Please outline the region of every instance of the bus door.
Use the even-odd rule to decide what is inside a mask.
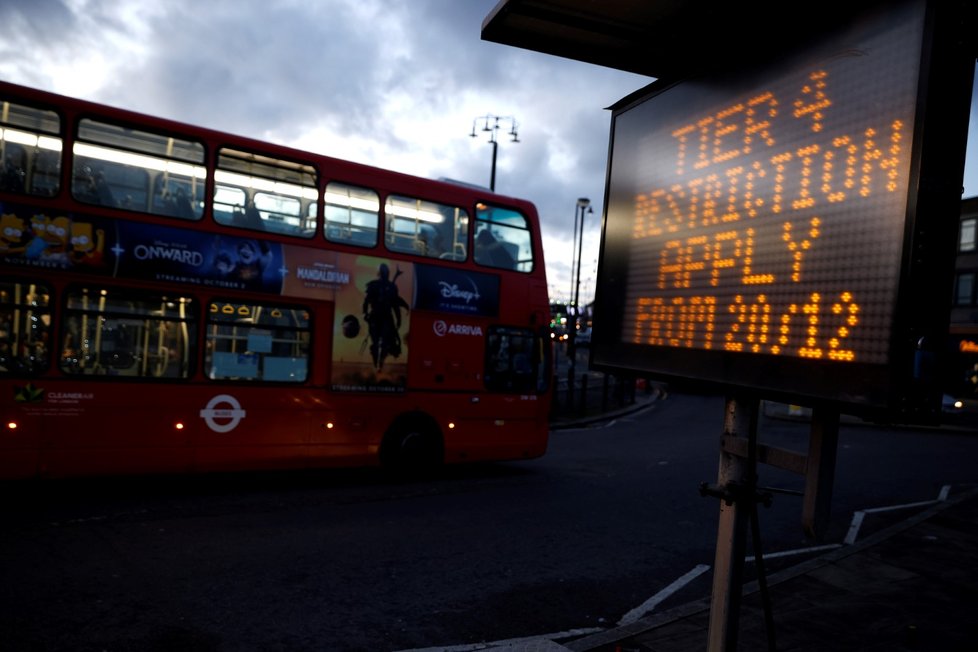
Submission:
[[[537,329],[502,325],[489,326],[486,339],[485,360],[485,387],[491,392],[499,392],[537,395],[546,391],[550,381],[551,360],[548,330],[545,326]]]
[[[331,311],[314,319],[309,306],[262,300],[245,300],[217,297],[207,303],[205,323],[205,351],[203,364],[210,391],[201,397],[200,413],[194,445],[197,464],[209,468],[218,465],[233,466],[300,466],[304,464],[313,425],[322,402],[307,386],[313,374],[312,341],[316,320],[329,319]]]

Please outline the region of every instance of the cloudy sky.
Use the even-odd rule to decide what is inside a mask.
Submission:
[[[551,295],[559,301],[571,293],[570,267],[577,197],[590,197],[594,213],[586,221],[581,287],[582,302],[593,295],[611,116],[605,108],[653,79],[483,41],[480,26],[498,0],[165,0],[7,0],[0,3],[4,37],[0,44],[0,79],[325,154],[428,177],[446,177],[488,186],[492,148],[482,132],[470,138],[474,118],[488,114],[516,118],[521,142],[512,144],[501,129],[497,163],[496,192],[529,199],[537,205],[542,221]],[[964,196],[978,196],[978,119],[974,102]]]

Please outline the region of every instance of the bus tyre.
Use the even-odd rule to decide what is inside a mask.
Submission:
[[[388,430],[382,442],[380,453],[380,460],[383,467],[393,472],[422,472],[433,471],[442,465],[444,453],[443,441],[436,423],[425,415],[412,415],[398,419]]]

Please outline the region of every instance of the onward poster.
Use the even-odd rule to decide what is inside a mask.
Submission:
[[[112,249],[116,257],[116,276],[192,284],[229,289],[247,290],[276,294],[281,292],[283,269],[282,245],[276,243],[243,236],[220,235],[132,222],[118,222],[118,244]]]
[[[0,204],[0,262],[13,266],[57,268],[103,274],[119,278],[152,280],[281,294],[284,269],[282,245],[244,236],[219,235],[152,224],[110,219],[94,215],[37,213],[25,208]]]

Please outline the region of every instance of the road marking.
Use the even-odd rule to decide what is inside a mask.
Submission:
[[[944,485],[941,490],[937,499],[928,501],[923,501],[899,505],[866,509],[855,512],[848,531],[844,541],[844,545],[851,545],[855,542],[864,519],[867,514],[872,514],[911,508],[930,506],[947,500],[951,487],[950,485]]]
[[[402,650],[397,652],[469,652],[497,648],[507,648],[523,650],[536,650],[559,649],[563,646],[548,643],[553,640],[586,635],[606,631],[604,628],[579,628],[561,632],[543,635],[528,637],[507,639],[490,642],[421,648]]]
[[[850,545],[854,543],[862,524],[862,522],[865,516],[865,511],[858,511],[854,513],[848,532],[844,540],[845,545]]]
[[[771,553],[763,553],[763,559],[768,559],[798,555],[835,549],[842,547],[842,544],[826,544],[826,545],[803,548]],[[748,556],[744,558],[746,562],[755,562],[756,556]]]
[[[653,610],[656,606],[675,593],[697,577],[711,568],[710,565],[700,564],[679,578],[637,607],[626,613],[618,623],[619,627],[636,621],[642,616],[648,612]]]

